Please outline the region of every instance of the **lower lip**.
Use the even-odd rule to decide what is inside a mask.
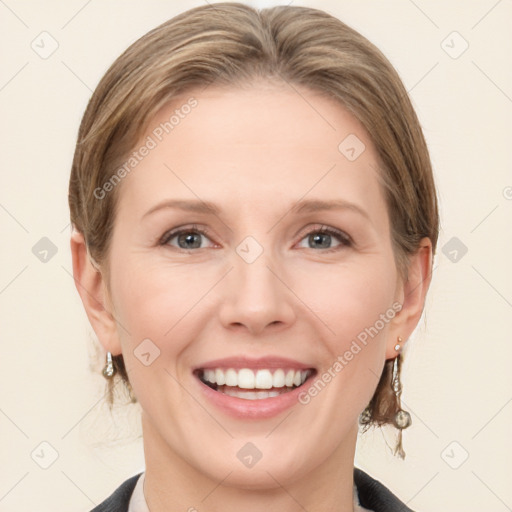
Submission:
[[[198,378],[194,376],[206,398],[216,406],[231,416],[244,419],[261,419],[273,417],[293,406],[299,404],[298,400],[299,394],[306,390],[313,375],[312,373],[302,385],[292,390],[274,397],[252,400],[229,396],[223,393],[216,391],[205,384]]]

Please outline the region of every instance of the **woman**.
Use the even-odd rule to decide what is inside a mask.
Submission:
[[[257,11],[241,4],[227,3],[195,8],[173,18],[135,42],[109,69],[91,98],[80,127],[70,182],[73,271],[89,319],[106,353],[105,377],[109,380],[110,400],[116,382],[122,382],[141,406],[146,470],[123,483],[96,511],[233,510],[383,511],[410,510],[382,484],[353,466],[358,426],[393,424],[400,432],[396,452],[403,457],[401,433],[412,421],[400,404],[401,351],[419,321],[427,292],[438,233],[438,211],[430,161],[421,128],[400,79],[386,58],[361,35],[322,11],[298,7],[278,7]]]

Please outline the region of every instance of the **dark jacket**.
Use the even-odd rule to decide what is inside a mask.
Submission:
[[[404,504],[382,484],[358,468],[354,468],[354,482],[357,488],[359,499],[361,506],[375,512],[414,512]],[[90,512],[127,512],[130,498],[141,473],[126,480],[112,495]]]

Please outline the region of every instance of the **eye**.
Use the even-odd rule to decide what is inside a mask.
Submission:
[[[185,250],[194,249],[199,249],[204,248],[201,237],[205,237],[208,238],[209,231],[204,228],[199,228],[196,225],[192,226],[175,229],[169,232],[165,233],[160,241],[160,245],[170,245],[176,247],[176,245],[171,243],[172,239],[177,239],[177,248]]]
[[[307,243],[312,244],[312,247],[308,247],[306,248],[321,249],[325,249],[325,252],[340,250],[344,247],[349,247],[353,244],[351,238],[345,233],[336,229],[322,226],[320,229],[315,229],[308,232],[301,240],[307,240]],[[331,245],[333,238],[338,242],[338,246],[332,247]]]
[[[319,228],[311,230],[300,240],[306,240],[311,246],[305,248],[322,249],[326,252],[336,251],[352,245],[352,241],[349,235],[337,229],[323,226]],[[209,231],[205,228],[200,228],[195,225],[191,226],[174,229],[164,234],[159,243],[161,245],[169,245],[183,250],[200,249],[207,247],[202,242],[204,237],[209,240]],[[337,242],[336,246],[332,247],[333,238]],[[177,244],[171,243],[175,238]]]

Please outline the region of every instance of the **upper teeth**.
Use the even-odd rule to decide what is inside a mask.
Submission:
[[[246,368],[236,370],[232,368],[226,370],[218,368],[214,369],[203,369],[203,379],[211,383],[219,385],[235,386],[245,389],[265,389],[298,386],[305,382],[310,373],[310,370],[289,370],[277,369],[273,370],[267,369],[262,369],[254,370]]]

